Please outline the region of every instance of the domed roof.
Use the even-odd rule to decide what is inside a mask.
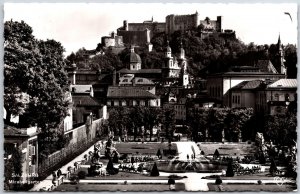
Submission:
[[[129,53],[126,57],[126,62],[129,63],[141,63],[141,59],[139,55],[135,53]]]
[[[139,55],[134,52],[134,49],[131,49],[131,53],[127,54],[125,58],[125,61],[128,63],[141,63],[141,59]]]

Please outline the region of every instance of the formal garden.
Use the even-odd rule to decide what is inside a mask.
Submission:
[[[78,190],[83,191],[139,191],[143,190],[154,191],[165,191],[170,189],[172,184],[174,186],[172,190],[186,190],[185,186],[189,179],[190,173],[197,174],[199,183],[204,181],[205,185],[205,189],[212,191],[233,191],[234,189],[242,191],[250,185],[249,191],[290,191],[296,189],[295,179],[297,174],[293,161],[295,161],[295,150],[286,150],[285,155],[282,155],[282,149],[279,149],[270,142],[265,142],[264,138],[258,132],[256,142],[232,143],[217,143],[173,142],[114,142],[112,137],[105,141],[100,141],[94,145],[94,150],[85,155],[83,160],[76,171],[70,172],[69,179],[55,189],[58,191],[74,191]]]

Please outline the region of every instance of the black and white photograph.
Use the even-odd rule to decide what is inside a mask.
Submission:
[[[297,81],[298,5],[294,3],[85,3],[6,3],[4,5],[3,121],[4,153],[4,191],[47,192],[144,192],[193,192],[293,192],[297,191]]]

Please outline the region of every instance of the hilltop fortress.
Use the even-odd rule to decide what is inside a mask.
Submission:
[[[153,17],[150,21],[145,21],[142,23],[128,23],[125,19],[123,22],[123,26],[117,29],[117,35],[123,37],[123,41],[125,44],[136,45],[145,45],[149,44],[152,37],[157,33],[165,32],[167,34],[171,34],[176,31],[181,31],[183,32],[189,30],[194,29],[200,26],[204,34],[216,32],[222,33],[222,16],[217,16],[217,20],[211,20],[207,17],[203,20],[199,20],[199,15],[197,11],[195,14],[185,15],[175,15],[173,14],[166,16],[165,22],[159,22],[153,21]]]

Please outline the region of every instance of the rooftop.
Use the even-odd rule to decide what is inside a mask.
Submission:
[[[4,128],[4,136],[8,136],[23,137],[31,137],[35,135],[37,135],[37,127],[22,128],[18,128],[11,126],[5,125]]]
[[[84,95],[73,95],[72,98],[74,106],[101,106],[101,104],[94,98],[90,96]]]
[[[108,88],[107,97],[110,98],[141,98],[154,99],[158,98],[157,96],[145,90],[141,89],[138,87],[131,86],[125,87],[115,87],[113,86]]]
[[[244,81],[240,83],[232,88],[233,90],[236,89],[255,89],[259,87],[262,82],[261,80],[254,80],[250,81]]]
[[[281,79],[269,85],[268,84],[268,88],[297,88],[297,79]]]

